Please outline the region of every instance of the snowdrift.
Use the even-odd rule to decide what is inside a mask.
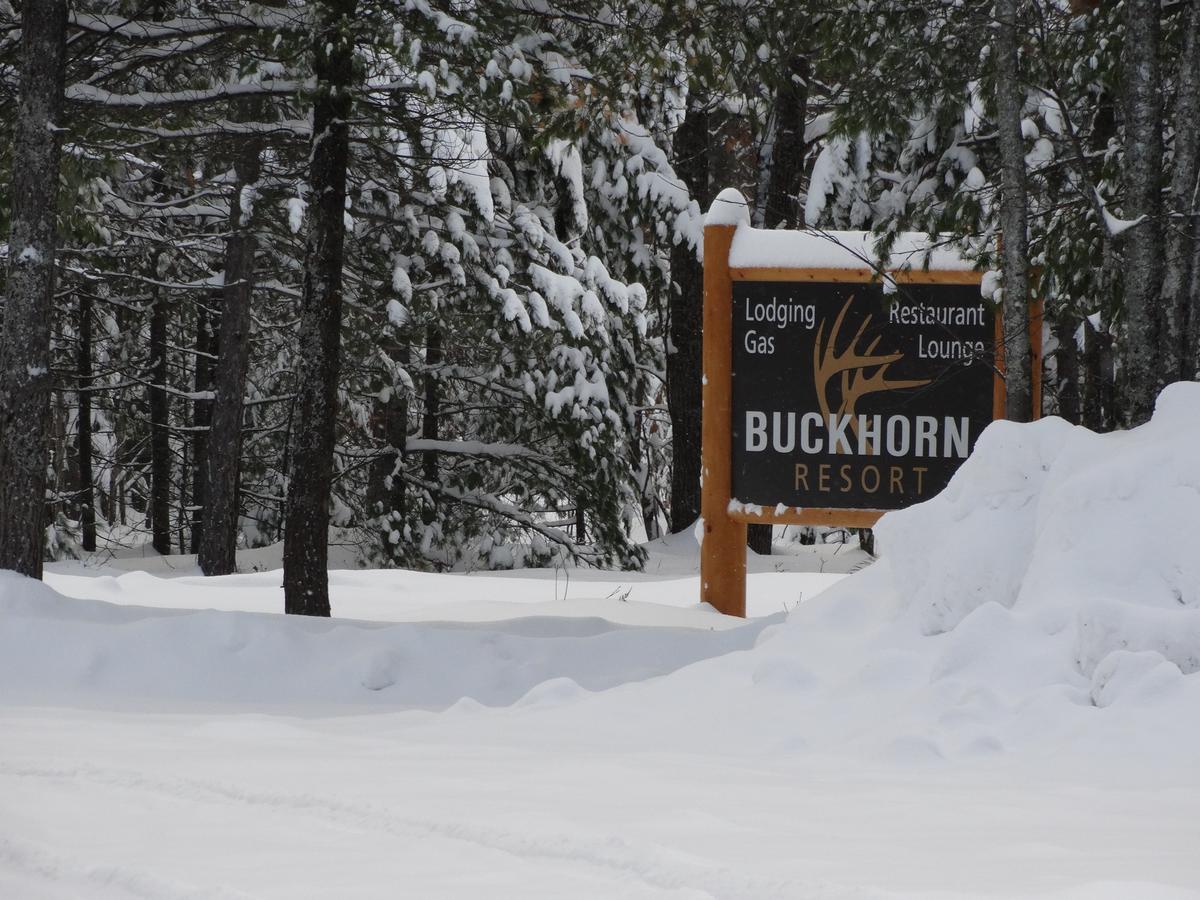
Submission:
[[[64,597],[42,583],[0,571],[0,701],[116,708],[186,709],[199,707],[289,711],[313,714],[381,709],[444,709],[463,699],[490,706],[558,699],[661,675],[698,660],[751,646],[769,618],[735,629],[713,630],[685,627],[629,627],[595,617],[528,616],[497,622],[441,622],[383,623],[291,617],[265,613],[151,608]],[[530,694],[538,685],[563,681],[555,691]]]
[[[794,612],[784,625],[768,630],[746,660],[713,661],[700,677],[721,688],[728,712],[765,746],[855,749],[888,757],[934,758],[993,753],[1014,747],[1113,753],[1175,752],[1193,756],[1200,737],[1200,471],[1200,384],[1180,382],[1161,393],[1152,422],[1131,431],[1099,435],[1053,417],[1033,424],[993,423],[945,491],[926,503],[884,516],[876,530],[883,558],[868,570],[844,580]]]
[[[1164,683],[1200,671],[1200,473],[1196,465],[1200,443],[1200,383],[1178,383],[1161,393],[1152,422],[1132,431],[1100,436],[1054,418],[1029,425],[994,423],[982,437],[977,451],[946,491],[932,501],[887,517],[879,528],[897,596],[906,598],[909,613],[922,635],[955,634],[956,655],[965,661],[999,651],[1005,629],[1017,623],[1045,635],[1071,639],[1061,662],[1090,682],[1089,696],[1099,707],[1114,702],[1152,671]]]
[[[703,745],[717,751],[857,753],[888,760],[923,761],[1025,751],[1046,754],[1116,754],[1144,760],[1174,753],[1191,760],[1200,735],[1200,467],[1200,384],[1176,384],[1162,393],[1152,422],[1128,432],[1098,435],[1053,418],[1027,425],[994,423],[944,493],[921,505],[886,516],[877,527],[883,559],[782,616],[725,631],[626,627],[599,619],[526,618],[496,623],[381,623],[299,620],[264,614],[139,608],[62,597],[40,584],[0,574],[0,694],[11,701],[101,705],[232,703],[240,708],[290,706],[311,714],[340,709],[443,709],[465,697],[487,706],[519,706],[513,716],[463,703],[438,726],[445,735],[477,740],[480,715],[488,715],[489,740],[526,739],[533,715],[556,740],[635,746]]]

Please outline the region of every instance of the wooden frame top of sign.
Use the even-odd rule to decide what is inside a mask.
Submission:
[[[730,269],[731,281],[801,282],[822,283],[871,283],[881,280],[881,273],[869,268],[797,268],[775,267],[739,267]],[[975,270],[919,270],[901,269],[886,271],[885,275],[897,284],[953,284],[968,285],[981,284],[983,273]]]
[[[734,281],[836,283],[874,283],[886,277],[898,284],[980,285],[984,273],[973,270],[937,270],[903,269],[881,273],[873,268],[729,267],[729,255],[737,225],[721,224],[704,227],[704,272],[702,418],[702,510],[701,599],[725,614],[745,617],[745,549],[747,524],[784,524],[856,528],[872,528],[885,511],[865,509],[789,508],[782,510],[754,507],[752,512],[732,502],[732,293]],[[996,375],[993,396],[993,419],[1003,418],[1005,408],[1002,319],[996,315]],[[1033,351],[1034,397],[1040,397],[1041,351],[1041,307],[1036,303],[1030,313],[1030,334]]]

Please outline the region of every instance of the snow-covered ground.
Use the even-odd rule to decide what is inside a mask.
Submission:
[[[0,897],[525,897],[822,898],[931,897],[1200,898],[1200,467],[1200,385],[1175,385],[1162,396],[1154,422],[1130,433],[1100,436],[1051,420],[1023,427],[998,422],[941,497],[880,522],[881,561],[862,570],[860,552],[821,547],[807,555],[753,560],[749,622],[731,621],[696,605],[695,548],[686,537],[656,547],[646,574],[570,572],[436,575],[341,570],[333,575],[333,621],[283,618],[278,571],[201,580],[186,559],[51,567],[46,586],[0,575]]]

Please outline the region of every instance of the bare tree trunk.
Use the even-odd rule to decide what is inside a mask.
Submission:
[[[352,107],[351,87],[354,76],[352,26],[357,0],[325,0],[317,6],[312,48],[317,85],[313,108],[313,137],[308,174],[312,200],[307,244],[299,349],[301,368],[298,416],[304,426],[295,432],[290,479],[288,483],[284,557],[285,611],[290,614],[330,616],[327,573],[329,512],[340,358],[346,181],[349,158],[349,118]]]
[[[631,455],[638,465],[637,477],[639,502],[647,540],[656,540],[660,535],[658,516],[659,499],[651,477],[651,462],[649,449],[643,435],[643,431],[646,415],[644,410],[638,410],[635,414],[635,426],[631,435]]]
[[[152,288],[150,331],[150,350],[151,356],[150,375],[151,385],[148,389],[148,403],[150,415],[150,449],[151,491],[149,511],[153,549],[164,556],[171,552],[170,518],[170,479],[171,471],[169,418],[170,406],[166,386],[168,371],[167,333],[168,329],[168,300],[157,286]]]
[[[1058,412],[1060,416],[1073,424],[1080,424],[1081,412],[1079,378],[1080,370],[1079,353],[1076,337],[1078,322],[1072,319],[1057,319],[1052,323],[1051,328],[1058,346],[1054,354],[1057,377]]]
[[[230,235],[226,242],[218,359],[214,372],[215,399],[212,406],[206,464],[204,526],[198,549],[198,562],[205,575],[227,575],[235,572],[239,513],[239,496],[244,398],[249,357],[251,309],[254,280],[255,235],[252,229],[252,191],[259,177],[261,147],[259,141],[252,141],[242,148],[235,161],[236,182],[230,209]]]
[[[1033,413],[1032,380],[1032,356],[1029,335],[1029,274],[1027,224],[1028,210],[1025,156],[1021,126],[1024,92],[1019,63],[1018,0],[997,0],[996,42],[998,139],[1002,164],[1000,214],[1002,239],[1003,325],[1006,401],[1006,418],[1015,421],[1030,421]]]
[[[194,509],[192,516],[191,552],[198,554],[202,536],[207,491],[206,491],[209,437],[212,415],[212,401],[208,399],[193,400],[192,415],[192,446],[193,468],[192,472],[193,492],[192,502]],[[197,352],[193,377],[193,391],[199,393],[211,390],[214,358],[217,350],[217,343],[211,315],[205,302],[199,302],[196,308],[196,327],[195,348]]]
[[[366,506],[368,515],[372,517],[388,517],[389,521],[396,517],[404,518],[406,500],[404,482],[398,471],[406,450],[409,404],[407,394],[393,387],[386,401],[376,401],[373,426],[375,437],[386,445],[386,451],[373,460],[369,470]],[[405,366],[408,362],[407,337],[391,340],[386,348],[388,354]],[[381,537],[385,554],[390,554],[393,549],[386,530]]]
[[[1187,380],[1195,376],[1197,365],[1197,347],[1191,339],[1194,326],[1192,303],[1193,256],[1198,252],[1195,244],[1200,218],[1197,214],[1197,181],[1200,170],[1200,2],[1193,1],[1187,14],[1184,52],[1179,62],[1174,115],[1174,140],[1173,167],[1169,196],[1169,214],[1162,293],[1164,309],[1168,318],[1169,349],[1175,355],[1172,376]]]
[[[12,569],[35,578],[41,578],[44,547],[43,527],[50,410],[50,326],[52,315],[57,226],[56,217],[59,176],[67,7],[65,0],[42,0],[23,4],[20,91],[13,146],[12,225],[9,241],[9,263],[0,345],[0,496],[0,569]]]
[[[673,285],[669,295],[669,340],[666,359],[666,373],[668,408],[672,424],[672,460],[670,526],[675,533],[691,525],[700,515],[701,407],[703,285],[703,270],[695,248],[682,242],[673,247],[670,260]],[[703,109],[692,106],[674,136],[673,161],[675,172],[686,184],[693,199],[705,210],[712,200],[708,179],[708,113]]]
[[[776,93],[774,115],[775,133],[772,147],[765,207],[763,211],[763,226],[767,228],[797,228],[803,225],[798,199],[803,173],[810,66],[805,56],[793,56],[788,63],[788,79]]]
[[[803,172],[805,145],[804,136],[807,116],[808,82],[810,67],[807,58],[797,55],[788,61],[788,79],[777,90],[774,100],[774,136],[767,167],[767,185],[761,219],[764,228],[786,227],[799,228],[804,226],[798,200]],[[771,555],[773,548],[773,527],[768,524],[750,524],[747,529],[747,545],[759,555]]]
[[[80,509],[81,545],[86,552],[95,552],[96,545],[95,491],[93,469],[92,379],[93,375],[92,350],[92,297],[86,290],[80,290],[78,297],[79,304],[77,330],[77,372],[79,395],[77,419],[77,459],[78,493]]]
[[[1161,3],[1157,0],[1125,0],[1125,46],[1122,54],[1125,110],[1125,218],[1144,220],[1124,233],[1125,249],[1124,285],[1126,346],[1123,356],[1126,393],[1125,411],[1130,426],[1149,420],[1162,379],[1159,370],[1163,332],[1160,304],[1163,257],[1161,217],[1162,157],[1162,87],[1159,64]]]
[[[1097,330],[1088,319],[1084,319],[1084,336],[1083,373],[1082,424],[1089,429],[1100,432],[1111,430],[1113,426],[1115,385],[1113,380],[1112,339],[1110,334]]]
[[[188,545],[187,541],[189,517],[188,513],[189,503],[189,476],[191,472],[189,457],[189,445],[186,440],[181,442],[180,485],[177,500],[178,504],[176,520],[176,537],[179,554],[188,554]]]
[[[1200,214],[1194,217],[1192,231],[1192,256],[1188,306],[1188,325],[1182,375],[1186,380],[1200,380]]]
[[[424,404],[422,420],[422,439],[436,441],[439,435],[440,392],[437,374],[431,370],[427,370],[424,380]],[[426,347],[425,362],[427,369],[439,365],[442,361],[442,339],[440,331],[434,326],[430,326],[426,333]],[[439,484],[438,455],[435,450],[427,450],[423,452],[422,463],[423,478],[428,484]],[[436,520],[436,508],[428,508],[423,513],[423,520],[427,525]]]

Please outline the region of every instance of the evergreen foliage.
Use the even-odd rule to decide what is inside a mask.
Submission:
[[[1023,181],[1027,250],[1013,248],[1008,273],[1030,270],[1032,291],[1045,300],[1044,408],[1101,430],[1141,422],[1162,382],[1197,375],[1200,323],[1200,218],[1196,214],[1200,88],[1200,3],[941,0],[919,4],[889,0],[615,0],[360,0],[337,32],[352,54],[346,114],[346,196],[329,498],[330,540],[353,542],[374,563],[425,567],[496,567],[576,561],[637,568],[643,558],[634,536],[687,527],[698,512],[700,240],[702,212],[721,187],[740,187],[763,226],[874,229],[882,249],[899,230],[923,230],[960,243],[985,267],[998,267],[1004,187]],[[327,131],[313,134],[325,45],[311,40],[324,3],[84,0],[71,4],[60,131],[59,201],[46,438],[46,552],[55,556],[149,537],[158,551],[199,552],[206,572],[231,571],[234,546],[282,540],[290,482],[316,422],[299,399],[319,355],[300,334],[316,211],[310,164]],[[0,108],[11,123],[19,113],[22,23],[32,5],[0,4]],[[0,229],[13,231],[20,145],[0,141]],[[1015,355],[1027,339],[1011,317],[1005,339]],[[999,53],[1006,22],[1015,22],[1015,55]],[[1021,132],[1002,152],[1002,119]],[[991,299],[1002,302],[1004,280],[987,278]]]

